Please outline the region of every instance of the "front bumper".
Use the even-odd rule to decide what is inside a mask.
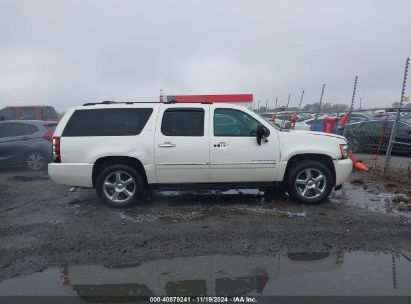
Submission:
[[[93,164],[77,163],[50,163],[48,166],[48,173],[50,177],[54,182],[58,184],[62,184],[70,186],[89,187],[93,187],[92,178]]]
[[[347,159],[333,160],[335,169],[336,177],[335,185],[337,186],[343,184],[343,182],[347,180],[352,172],[353,168],[353,164],[350,158]]]

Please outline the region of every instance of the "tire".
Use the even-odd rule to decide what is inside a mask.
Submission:
[[[44,154],[38,151],[32,151],[28,153],[27,153],[24,160],[25,165],[29,170],[37,172],[40,171],[44,170],[47,166],[47,159]]]
[[[132,167],[127,165],[120,164],[116,165],[111,165],[103,169],[96,179],[96,191],[101,201],[114,208],[126,208],[137,204],[141,199],[144,190],[142,176]]]
[[[300,203],[309,204],[313,204],[321,202],[327,199],[333,187],[333,176],[329,168],[320,162],[313,160],[304,160],[293,165],[290,170],[287,177],[287,190],[292,198]]]

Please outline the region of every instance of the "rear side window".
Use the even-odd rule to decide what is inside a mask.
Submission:
[[[30,124],[28,126],[29,130],[29,134],[33,134],[39,131],[39,128],[37,126]]]
[[[71,137],[88,136],[130,136],[140,134],[147,122],[153,111],[152,108],[119,108],[115,109],[97,109],[77,110],[73,113],[66,126],[61,136]]]
[[[28,133],[27,127],[25,124],[19,123],[7,123],[3,125],[2,136],[3,137],[13,137],[27,135]]]
[[[21,120],[34,120],[36,118],[35,115],[35,108],[21,108],[21,112],[20,117]]]
[[[163,115],[161,127],[161,132],[166,136],[204,136],[204,110],[199,108],[172,108],[166,110]]]

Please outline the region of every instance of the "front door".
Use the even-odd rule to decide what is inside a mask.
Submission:
[[[18,165],[22,164],[30,142],[30,138],[28,135],[28,130],[27,125],[22,123],[7,122],[2,124],[2,127],[0,131],[0,166],[11,166]]]
[[[277,171],[277,163],[279,156],[278,139],[274,131],[270,135],[267,139],[268,143],[262,140],[261,146],[257,144],[256,137],[257,124],[263,123],[256,118],[242,110],[223,107],[219,108],[218,105],[213,105],[210,112],[212,119],[210,123],[210,183],[235,182],[267,182],[274,181]]]
[[[209,118],[209,105],[203,104],[186,106],[183,104],[164,104],[160,110],[159,120],[157,124],[155,140],[155,152],[156,174],[157,183],[209,183],[209,130],[208,126]]]

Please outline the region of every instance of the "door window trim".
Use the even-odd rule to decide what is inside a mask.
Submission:
[[[260,124],[262,123],[249,114],[243,111],[238,109],[228,108],[215,108],[213,114],[213,124],[212,122],[213,130],[213,136],[216,137],[249,137],[253,138],[257,136],[255,135],[216,135],[215,132],[215,114],[216,110],[228,110],[237,111],[243,113],[247,115],[251,118],[255,120],[258,124]]]
[[[166,108],[163,112],[162,116],[161,121],[160,131],[163,136],[170,137],[204,137],[205,135],[206,114],[204,108],[176,107],[169,107],[171,108]],[[167,113],[168,112],[199,112],[203,114],[203,116],[202,135],[168,135],[164,134],[163,128],[165,113]]]

